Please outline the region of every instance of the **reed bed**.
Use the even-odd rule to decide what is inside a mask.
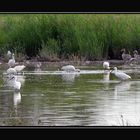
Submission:
[[[49,61],[56,60],[76,59],[77,60],[92,60],[115,59],[121,59],[121,54],[120,49],[124,48],[132,53],[133,50],[136,49],[140,52],[140,14],[0,14],[0,56],[4,57],[8,49],[15,53],[17,57],[26,56],[30,58],[38,56],[40,59]]]

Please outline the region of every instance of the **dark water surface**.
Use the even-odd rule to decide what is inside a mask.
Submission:
[[[21,90],[18,92],[4,86],[3,85],[3,76],[6,71],[1,68],[0,72],[1,76],[0,84],[0,126],[66,126],[106,126],[135,125],[140,125],[140,68],[123,68],[119,69],[129,74],[132,78],[130,81],[122,82],[113,75],[108,73],[104,74],[104,71],[98,68],[86,67],[79,67],[82,71],[79,73],[72,73],[68,74],[62,71],[58,71],[54,68],[45,69],[31,69],[25,68],[24,75],[21,74],[17,76],[18,80],[21,81]]]

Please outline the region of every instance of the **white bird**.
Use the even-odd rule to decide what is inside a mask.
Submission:
[[[12,54],[11,51],[8,50],[7,54],[8,58],[11,58]]]
[[[125,80],[130,79],[132,78],[128,75],[126,73],[117,71],[117,67],[114,67],[114,71],[113,69],[114,73],[114,75],[121,80]]]
[[[110,69],[109,65],[110,67],[109,62],[105,61],[104,63],[103,61],[103,67],[105,70],[109,70]]]
[[[120,52],[124,52],[122,54],[122,58],[125,63],[128,63],[132,57],[131,56],[130,54],[126,54],[126,52],[125,48],[120,50],[122,51]]]
[[[60,69],[67,72],[80,72],[80,69],[76,69],[73,65],[67,65],[65,66],[64,66]]]
[[[8,69],[7,70],[7,74],[12,75],[10,74],[14,75],[18,73],[17,72],[14,68],[10,68]]]
[[[14,54],[13,52],[12,57],[13,58],[9,59],[8,63],[9,67],[13,67],[15,65],[15,61]]]
[[[134,54],[134,58],[137,58],[135,59],[140,60],[140,55],[139,55],[137,50],[134,50],[133,53]]]
[[[27,66],[23,65],[17,65],[19,66],[15,66],[14,68],[18,74],[20,72]]]
[[[18,81],[17,80],[17,76],[14,75],[8,80],[12,82],[12,86],[15,90],[19,91],[21,87],[21,83]]]
[[[17,82],[15,76],[13,76],[14,84],[14,89],[16,90],[20,90],[21,86],[21,84],[18,80]]]

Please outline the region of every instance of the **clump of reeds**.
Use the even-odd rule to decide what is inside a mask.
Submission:
[[[1,55],[7,52],[8,49],[10,49],[18,54],[22,55],[26,55],[30,57],[33,57],[37,55],[47,60],[58,59],[69,59],[77,57],[80,61],[83,57],[86,60],[99,60],[111,58],[112,59],[121,59],[120,49],[125,48],[131,52],[135,49],[140,51],[139,47],[140,41],[140,28],[139,24],[140,20],[140,14],[78,14],[17,14],[19,15],[13,14],[6,15],[2,14],[4,15],[0,15],[0,51]]]

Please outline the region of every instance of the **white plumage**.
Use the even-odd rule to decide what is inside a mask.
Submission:
[[[27,66],[22,65],[17,65],[19,66],[15,66],[14,68],[18,74],[20,72]]]
[[[21,87],[21,83],[18,81],[17,80],[17,76],[13,75],[10,75],[8,78],[7,76],[4,82],[6,87],[7,86],[10,87],[17,91],[19,91]]]
[[[15,61],[14,54],[12,54],[12,58],[10,59],[9,59],[8,63],[9,67],[13,67],[15,65]]]
[[[8,69],[7,70],[7,74],[11,75],[12,73],[13,75],[17,74],[17,72],[14,68],[10,68]]]
[[[24,65],[17,65],[19,66],[15,66],[14,68],[9,67],[11,68],[7,69],[7,74],[11,75],[11,74],[15,75],[23,70],[25,67]]]
[[[140,55],[139,55],[137,50],[135,50],[133,51],[134,55],[134,58],[138,61],[140,61]]]
[[[17,77],[17,81],[18,81],[22,84],[20,85],[24,85],[25,81],[25,76],[21,75],[18,75]]]
[[[17,80],[16,76],[14,76],[11,78],[13,81],[13,86],[15,90],[20,90],[21,86],[21,83],[19,81],[15,81]]]
[[[126,52],[125,48],[120,50],[122,51],[120,52],[124,52],[122,54],[122,58],[124,61],[125,62],[130,62],[128,61],[132,58],[130,54],[126,54]]]
[[[8,50],[7,54],[8,58],[11,58],[12,54],[11,51]]]
[[[114,67],[114,75],[121,80],[125,80],[130,79],[132,78],[128,75],[126,73],[117,71],[117,67]]]
[[[80,72],[80,69],[74,69],[76,68],[72,65],[68,65],[64,66],[60,69],[67,72]]]
[[[110,67],[109,62],[105,61],[104,63],[103,61],[103,68],[109,70],[110,69],[109,65]]]

